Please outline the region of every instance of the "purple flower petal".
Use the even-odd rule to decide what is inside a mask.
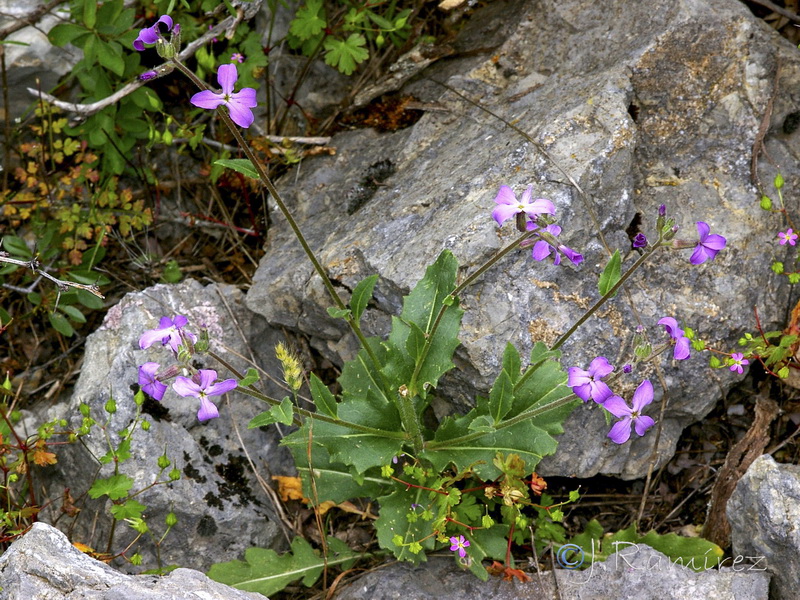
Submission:
[[[190,103],[200,108],[207,109],[215,109],[221,105],[225,104],[225,101],[222,95],[215,93],[209,90],[204,90],[193,95],[190,99]]]
[[[198,411],[197,416],[199,421],[204,422],[213,418],[219,417],[219,413],[217,407],[209,400],[205,396],[200,396],[200,408]]]
[[[231,64],[223,64],[218,68],[217,77],[218,82],[222,90],[222,94],[225,96],[230,96],[233,92],[235,84],[238,78],[238,72],[235,65]]]
[[[532,256],[535,260],[540,261],[547,257],[551,254],[552,248],[548,243],[543,240],[539,240],[534,244],[532,252]]]
[[[684,360],[690,358],[690,353],[691,341],[686,337],[677,338],[676,343],[674,348],[673,357],[676,360]]]
[[[230,391],[236,388],[238,384],[235,379],[228,379],[211,385],[205,389],[207,396],[216,396],[221,395]]]
[[[658,324],[663,325],[666,331],[670,336],[671,338],[675,339],[684,335],[683,330],[679,328],[677,321],[672,317],[664,317],[658,321]]]
[[[201,369],[198,371],[199,381],[199,386],[201,390],[206,391],[214,382],[217,378],[217,373],[215,370],[205,369]]]
[[[142,391],[146,393],[158,401],[161,401],[168,386],[157,379],[157,372],[161,366],[157,363],[153,362],[147,362],[140,366],[138,372],[138,382],[141,387]]]
[[[645,415],[641,415],[636,419],[634,421],[634,428],[636,432],[640,437],[645,435],[648,429],[652,427],[655,423],[651,417]]]
[[[169,339],[169,328],[148,330],[140,338],[139,343],[140,349],[144,349],[148,348],[157,342],[166,343]]]
[[[630,436],[630,427],[631,421],[629,417],[614,424],[608,434],[608,436],[615,444],[623,444],[629,440]]]
[[[179,376],[178,375],[172,385],[173,390],[179,395],[183,397],[200,397],[202,391],[200,386],[187,377]]]
[[[245,105],[236,101],[232,100],[227,103],[231,119],[240,127],[247,128],[254,122],[254,116],[252,110]]]
[[[643,408],[652,402],[654,394],[652,383],[648,380],[644,380],[637,388],[637,389],[634,393],[632,401],[632,411],[640,414]]]
[[[615,395],[609,398],[603,403],[603,407],[614,416],[618,418],[626,418],[630,417],[632,411],[623,398],[619,396]]]
[[[707,223],[700,221],[696,223],[698,233],[699,241],[690,259],[690,263],[694,265],[698,265],[714,258],[718,252],[726,246],[726,238],[720,235],[714,234],[709,234],[710,228]]]

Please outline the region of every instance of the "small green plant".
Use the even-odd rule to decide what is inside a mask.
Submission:
[[[121,467],[131,456],[131,445],[135,430],[139,428],[144,432],[150,431],[150,423],[142,417],[141,408],[145,398],[140,390],[133,398],[137,411],[129,426],[117,433],[109,430],[112,415],[116,412],[116,401],[113,396],[108,399],[103,408],[107,416],[103,424],[91,418],[91,407],[82,403],[79,408],[84,420],[78,434],[86,436],[95,426],[100,430],[108,445],[108,451],[96,460],[102,465],[113,464],[113,472],[110,476],[96,479],[87,492],[92,499],[107,497],[111,505],[109,510],[114,520],[109,535],[109,540],[113,539],[116,525],[125,522],[137,535],[126,547],[108,558],[122,557],[136,565],[142,565],[142,556],[137,552],[127,556],[145,535],[156,550],[158,565],[153,572],[161,574],[175,568],[161,564],[160,549],[165,538],[178,521],[176,515],[171,512],[166,515],[163,532],[159,536],[154,533],[144,513],[148,508],[137,499],[142,493],[158,485],[164,485],[181,478],[181,473],[168,458],[166,448],[162,455],[157,458],[157,471],[151,483],[137,490],[132,489],[135,482],[132,477],[123,473]]]
[[[304,483],[304,494],[315,505],[364,497],[375,499],[381,507],[375,525],[379,547],[402,561],[423,562],[427,553],[447,546],[461,564],[482,579],[489,578],[485,558],[518,577],[511,547],[565,545],[561,506],[543,494],[544,485],[534,470],[542,458],[555,452],[564,421],[576,407],[591,400],[616,421],[607,436],[616,444],[625,444],[633,432],[642,437],[656,422],[642,411],[653,401],[654,388],[647,378],[638,385],[630,404],[608,386],[670,348],[675,360],[685,360],[701,344],[670,315],[659,320],[670,339],[657,348],[640,343],[631,362],[617,372],[605,357],[595,357],[588,369],[561,366],[559,349],[584,321],[599,310],[642,265],[666,249],[692,249],[692,266],[711,261],[727,245],[724,236],[711,233],[708,223],[697,222],[698,240],[676,240],[677,227],[661,205],[650,241],[642,232],[631,242],[639,257],[623,271],[620,253],[612,254],[599,280],[600,300],[550,347],[538,341],[525,359],[512,344],[506,345],[499,373],[487,397],[478,397],[470,413],[447,417],[434,426],[423,420],[442,377],[452,368],[463,316],[460,297],[488,269],[514,249],[531,248],[533,259],[580,264],[584,256],[557,240],[562,228],[554,223],[555,206],[547,199],[533,199],[530,185],[519,200],[509,186],[501,186],[492,215],[498,226],[513,220],[521,235],[457,284],[458,262],[450,252],[444,250],[405,299],[386,339],[364,337],[360,323],[379,278],[372,276],[359,283],[345,303],[308,245],[286,204],[238,129],[254,123],[255,89],[236,87],[238,72],[235,64],[222,64],[216,74],[221,91],[212,90],[177,58],[177,33],[172,17],[161,16],[154,26],[141,30],[133,45],[140,50],[152,44],[171,68],[182,72],[201,89],[189,99],[196,108],[216,110],[247,158],[217,162],[259,182],[269,191],[331,296],[330,317],[344,319],[362,346],[356,357],[345,364],[338,382],[342,392],[335,394],[313,373],[308,378],[315,412],[299,407],[297,400],[300,378],[296,362],[282,348],[277,351],[292,395],[279,400],[258,391],[255,371],[241,375],[212,352],[208,352],[236,377],[219,381],[216,370],[195,368],[192,355],[208,351],[208,334],[194,335],[184,315],[165,316],[140,338],[140,347],[170,346],[175,364],[146,363],[138,369],[143,391],[161,401],[170,386],[177,395],[199,399],[198,417],[202,422],[220,415],[212,398],[235,389],[270,404],[271,408],[251,420],[249,428],[278,423],[297,425],[299,429],[282,440],[291,450]],[[216,565],[211,572],[216,579],[246,590],[272,593],[293,579],[302,578],[307,585],[316,580],[325,562],[298,541],[293,554],[268,565],[262,562],[275,556],[255,548],[241,561]],[[320,4],[309,3],[298,13],[294,34],[308,37],[328,35]],[[322,539],[325,557],[351,561],[351,553]],[[689,551],[678,543],[678,553]],[[576,491],[567,502],[578,499]]]

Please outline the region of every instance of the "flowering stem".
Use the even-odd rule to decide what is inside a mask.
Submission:
[[[339,309],[346,310],[347,307],[337,292],[330,279],[306,240],[299,227],[272,181],[250,147],[245,140],[225,109],[218,107],[217,112],[233,135],[240,147],[255,169],[261,182],[265,186],[279,208],[310,261],[322,280],[330,296]],[[346,321],[371,359],[376,368],[380,373],[380,364],[362,332],[358,323],[352,316],[347,316]],[[172,63],[202,90],[208,89],[207,85],[201,80],[188,68],[179,61],[173,58]],[[388,388],[384,379],[384,389],[388,392]]]

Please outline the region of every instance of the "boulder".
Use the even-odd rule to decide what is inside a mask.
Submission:
[[[759,126],[774,95],[772,118],[764,144],[792,190],[800,184],[795,156],[799,137],[779,132],[783,118],[797,109],[789,92],[800,77],[798,52],[735,0],[655,0],[646,4],[619,0],[590,4],[568,0],[500,1],[479,9],[465,25],[447,58],[434,63],[399,90],[418,99],[426,112],[414,126],[395,132],[347,131],[333,137],[337,155],[306,160],[277,184],[336,287],[346,295],[360,280],[374,273],[380,274],[374,298],[364,317],[368,334],[387,335],[391,316],[400,313],[401,300],[443,249],[453,250],[467,275],[516,236],[510,223],[500,230],[490,216],[498,188],[505,183],[519,194],[532,183],[535,196],[554,201],[564,243],[586,256],[581,266],[532,261],[530,250],[511,253],[461,295],[466,311],[456,365],[437,390],[437,414],[468,410],[498,375],[504,344],[512,341],[525,355],[536,341],[554,342],[598,299],[597,280],[614,249],[626,255],[632,246],[625,231],[640,215],[643,231],[653,241],[656,213],[662,203],[681,226],[678,238],[697,242],[696,221],[705,221],[729,243],[714,261],[693,267],[688,260],[692,250],[664,251],[630,280],[623,291],[580,328],[563,347],[565,365],[586,367],[595,356],[604,355],[618,368],[633,361],[633,336],[640,323],[655,346],[667,339],[657,321],[668,314],[719,350],[733,351],[742,332],[755,329],[754,305],[765,329],[776,328],[789,299],[787,284],[769,271],[772,259],[786,256],[776,237],[781,219],[758,209],[760,191],[751,179],[751,160]],[[353,356],[357,344],[345,325],[326,314],[331,301],[281,216],[276,212],[264,256],[247,295],[247,305],[273,325],[304,333],[324,356],[339,364]],[[670,459],[683,428],[705,415],[740,378],[726,369],[711,371],[703,354],[675,363],[669,353],[661,359],[669,395],[663,420],[657,412],[663,392],[652,368],[640,365],[616,383],[615,392],[628,398],[644,377],[656,382],[656,397],[648,412],[662,422],[657,466]],[[578,408],[566,423],[557,453],[540,464],[540,474],[586,477],[601,473],[633,480],[646,474],[657,436],[652,433],[619,447],[609,441],[604,413],[591,403]],[[768,184],[776,171],[763,159],[758,162],[760,180]],[[508,121],[526,133],[535,144],[507,125]]]
[[[202,573],[191,569],[179,568],[163,577],[152,575],[133,576],[120,573],[107,565],[84,554],[73,546],[62,532],[44,523],[35,523],[25,535],[13,543],[0,558],[0,600],[193,600],[200,598],[207,600],[263,600],[265,596],[238,590],[211,580]]]

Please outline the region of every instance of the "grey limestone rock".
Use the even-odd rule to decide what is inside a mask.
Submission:
[[[772,574],[771,600],[788,600],[800,597],[800,505],[800,466],[775,463],[770,455],[764,455],[753,462],[737,485],[727,504],[727,516],[730,523],[733,554],[737,556],[752,557]]]
[[[289,452],[277,446],[281,435],[276,427],[247,429],[247,423],[266,406],[234,390],[229,394],[230,402],[218,401],[220,417],[201,424],[197,419],[198,402],[193,398],[182,398],[169,389],[160,405],[154,404],[146,416],[153,426],[146,432],[137,429],[131,445],[131,459],[120,465],[120,472],[134,478],[134,491],[150,484],[158,471],[156,460],[163,452],[181,472],[181,480],[150,488],[135,499],[147,507],[146,516],[155,536],[161,535],[167,513],[174,512],[179,521],[160,547],[160,563],[206,570],[212,563],[239,558],[249,546],[271,547],[279,528],[271,503],[254,477],[243,447],[266,480],[270,474],[294,474]],[[137,382],[137,366],[152,360],[165,366],[171,362],[171,352],[159,344],[142,351],[137,340],[146,329],[155,329],[161,316],[185,315],[190,323],[186,328],[197,333],[201,325],[208,328],[212,349],[243,373],[246,369],[245,357],[274,373],[280,373],[274,357],[274,344],[283,338],[243,305],[243,293],[231,285],[204,285],[192,279],[177,285],[160,285],[128,295],[109,311],[102,326],[87,339],[82,371],[69,404],[56,410],[76,428],[80,423],[78,403],[89,404],[94,418],[102,423],[106,416],[102,408],[113,393],[117,407],[107,431],[111,437],[131,424],[136,412],[131,385]],[[82,510],[73,521],[60,514],[60,502],[55,502],[39,515],[69,532],[72,540],[105,550],[112,521],[106,502],[84,497],[95,478],[113,475],[113,465],[98,465],[97,458],[109,451],[102,432],[96,430],[79,445],[66,446],[59,454],[58,468],[43,471],[44,483],[51,498],[59,498],[67,487]],[[133,549],[143,556],[143,569],[158,566],[154,545],[146,538]],[[136,533],[123,522],[116,527],[112,552],[124,549]],[[217,369],[222,378],[230,375],[207,358],[195,357],[208,362],[204,366]],[[266,392],[275,395],[279,391],[269,383]]]
[[[0,600],[244,600],[263,600],[265,596],[238,590],[211,580],[202,573],[191,569],[179,568],[163,577],[151,575],[132,576],[121,573],[101,562],[84,554],[74,547],[62,532],[44,523],[35,523],[28,533],[13,543],[0,558]]]

